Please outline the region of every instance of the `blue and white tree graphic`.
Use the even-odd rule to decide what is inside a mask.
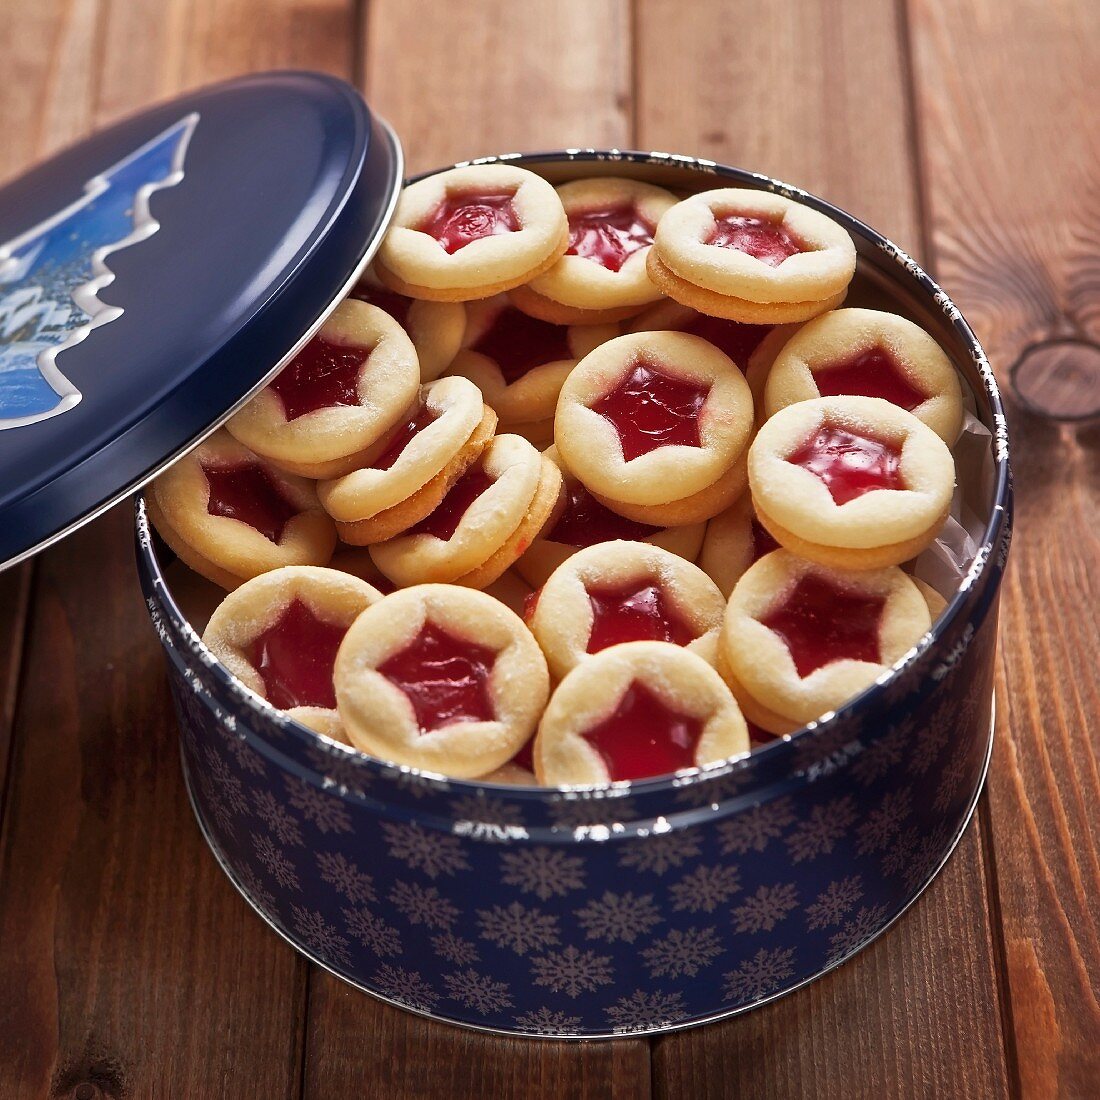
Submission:
[[[151,194],[180,183],[188,144],[199,115],[190,114],[123,159],[89,180],[76,201],[0,247],[0,430],[30,424],[59,414],[78,404],[82,395],[57,365],[58,354],[83,340],[93,329],[118,317],[123,310],[100,301],[97,293],[115,279],[106,262],[110,254],[148,238],[160,228],[148,209]]]

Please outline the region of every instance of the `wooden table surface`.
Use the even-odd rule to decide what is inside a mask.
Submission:
[[[479,0],[0,0],[0,173],[3,177],[124,112],[210,80],[274,66],[319,68],[352,78],[400,132],[412,171],[491,151],[594,145],[651,148],[702,155],[795,181],[856,213],[924,260],[975,325],[1003,382],[1017,369],[1020,399],[1009,394],[1019,521],[1003,595],[996,753],[977,819],[939,880],[887,936],[824,981],[747,1016],[661,1039],[575,1044],[497,1039],[427,1022],[364,997],[294,955],[238,898],[203,845],[185,797],[160,656],[135,583],[129,506],[122,506],[25,566],[0,576],[0,1097],[613,1097],[1100,1096],[1100,964],[1098,831],[1100,426],[1059,422],[1037,410],[1097,411],[1100,325],[1100,3],[1084,0]]]

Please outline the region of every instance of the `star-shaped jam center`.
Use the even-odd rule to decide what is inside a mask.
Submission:
[[[814,372],[814,379],[821,397],[850,395],[882,398],[910,412],[928,399],[900,370],[894,357],[885,349],[875,346]]]
[[[357,346],[337,344],[315,336],[268,386],[282,402],[286,419],[292,421],[312,411],[337,406],[356,406],[360,404],[358,385],[361,372],[373,349]]]
[[[796,450],[787,457],[786,461],[810,471],[824,483],[836,504],[842,505],[873,490],[884,489],[904,490],[905,486],[900,470],[901,451],[891,443],[825,423]]]
[[[494,666],[497,652],[464,638],[460,638],[427,620],[412,641],[378,667],[378,672],[402,691],[412,706],[420,732],[428,733],[453,724],[494,720],[494,712],[488,689],[488,681]]]
[[[582,732],[582,736],[596,749],[605,764],[611,781],[627,781],[662,775],[695,766],[695,754],[704,723],[698,719],[677,712],[639,681],[634,680],[623,695],[613,713],[600,723]]]
[[[448,542],[454,535],[465,514],[473,504],[495,481],[484,469],[482,465],[477,464],[465,473],[453,486],[433,512],[407,531],[408,535],[427,534]]]
[[[612,540],[642,541],[663,529],[625,518],[613,512],[593,497],[581,483],[575,482],[566,486],[563,510],[552,528],[545,537],[548,541],[577,548],[581,548]]]
[[[838,586],[816,573],[805,573],[776,606],[760,621],[780,638],[788,648],[799,676],[804,678],[819,668],[840,660],[849,659],[881,663],[880,633],[885,597],[868,594]]]
[[[803,251],[801,244],[779,223],[766,218],[729,213],[716,218],[714,227],[704,243],[742,252],[759,260],[771,267],[778,267],[788,258]]]
[[[590,654],[620,643],[641,640],[663,641],[686,646],[699,635],[683,617],[668,598],[660,582],[648,578],[609,587],[588,587],[587,591],[593,618],[587,649]]]
[[[699,419],[711,387],[674,375],[643,356],[628,368],[614,388],[591,405],[591,409],[610,422],[619,437],[624,461],[628,462],[663,446],[674,445],[701,447]]]
[[[496,363],[506,383],[510,386],[539,365],[574,358],[568,342],[568,326],[554,324],[534,318],[509,305],[499,311],[486,331],[472,346],[472,351],[485,355]]]
[[[321,619],[301,598],[293,598],[273,624],[255,638],[248,647],[247,656],[262,678],[267,699],[280,710],[303,706],[336,708],[333,669],[337,651],[346,632],[346,627]]]
[[[385,471],[392,468],[413,438],[437,419],[437,414],[422,402],[392,430],[382,450],[370,464],[368,468]]]
[[[575,211],[569,215],[570,238],[567,254],[586,258],[613,272],[618,272],[632,254],[653,243],[654,226],[644,219],[633,204],[621,204],[606,208]]]
[[[287,499],[270,473],[262,466],[252,461],[227,465],[202,463],[201,468],[209,487],[207,511],[210,515],[235,519],[249,525],[274,543],[278,543],[289,520],[299,513],[299,509]]]
[[[453,254],[473,242],[486,237],[519,231],[521,226],[513,206],[514,193],[457,193],[447,195],[416,229],[433,237],[448,254]]]

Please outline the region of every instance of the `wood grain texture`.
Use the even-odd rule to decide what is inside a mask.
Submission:
[[[1100,1077],[1100,939],[1096,903],[1100,885],[1098,845],[1100,692],[1097,563],[1100,557],[1100,433],[1095,428],[1060,426],[1014,403],[1009,409],[1017,484],[1017,526],[1003,602],[999,737],[990,784],[991,831],[996,861],[998,910],[1004,929],[1012,1024],[1024,1096],[1094,1097]],[[912,0],[910,26],[936,272],[974,325],[1002,379],[1031,344],[1054,336],[1093,344],[1074,368],[1095,395],[1096,343],[1100,338],[1100,131],[1092,92],[1100,65],[1100,8],[1086,0],[1040,5],[1014,0],[996,5]]]
[[[0,1094],[4,1097],[295,1097],[299,1091],[307,966],[259,922],[225,879],[200,838],[185,796],[158,643],[148,623],[133,564],[131,509],[126,504],[41,556],[15,732],[14,766],[0,847],[0,983],[20,994],[0,998]],[[64,5],[22,1],[3,5],[4,18],[36,27],[33,48],[50,61],[36,95],[16,101],[35,137],[27,152],[41,153],[110,117],[188,84],[267,64],[347,68],[353,8],[342,4],[343,23],[333,22],[333,4],[308,5],[296,0],[265,3],[230,0],[75,2]]]
[[[33,567],[28,564],[0,574],[0,824],[2,824],[6,802],[7,777],[10,764],[11,736],[15,710],[18,697]]]
[[[437,5],[430,0],[384,0],[370,4],[366,35],[366,89],[369,101],[395,126],[404,144],[410,172],[479,154],[525,148],[554,148],[576,143],[617,145],[629,140],[629,121],[625,111],[629,65],[625,3],[515,4],[502,0],[479,4],[475,20],[466,5]],[[305,1072],[305,1097],[320,1100],[366,1090],[388,1098],[570,1097],[645,1098],[650,1086],[649,1045],[644,1041],[575,1045],[497,1038],[430,1023],[352,992],[331,976],[315,971],[312,978]]]
[[[645,148],[670,146],[786,177],[837,202],[918,252],[922,232],[906,122],[905,65],[896,10],[875,0],[819,4],[814,0],[778,5],[761,0],[741,7],[736,23],[723,30],[717,2],[684,7],[670,0],[646,0],[638,20],[639,137]],[[735,1020],[656,1041],[654,1078],[657,1096],[990,1096],[1003,1094],[1008,1084],[982,849],[973,826],[943,874],[913,911],[857,961],[792,997]],[[756,80],[759,71],[776,72],[789,65],[790,81]]]

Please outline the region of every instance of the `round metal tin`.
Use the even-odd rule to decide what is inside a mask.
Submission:
[[[103,129],[0,189],[0,294],[0,568],[22,559],[95,515],[149,479],[228,417],[308,339],[359,275],[391,215],[403,173],[400,145],[349,84],[319,73],[285,72],[246,77],[194,92]]]
[[[831,215],[852,233],[860,259],[853,296],[903,311],[934,334],[964,375],[991,436],[994,482],[980,505],[984,525],[976,555],[957,593],[928,635],[872,688],[807,728],[742,758],[692,773],[583,791],[517,788],[443,778],[373,760],[296,725],[235,681],[205,648],[170,592],[140,500],[137,517],[139,569],[151,616],[165,649],[189,788],[201,827],[223,867],[262,917],[306,955],[361,989],[428,1016],[481,1029],[536,1036],[591,1038],[667,1031],[746,1010],[799,987],[850,957],[890,925],[933,878],[959,839],[980,790],[990,752],[997,599],[1010,539],[1011,485],[1006,430],[997,387],[981,348],[954,304],[905,253],[853,217],[804,192],[759,175],[686,157],[616,151],[574,150],[507,157],[556,181],[599,173],[626,174],[687,191],[725,183],[780,191]]]

